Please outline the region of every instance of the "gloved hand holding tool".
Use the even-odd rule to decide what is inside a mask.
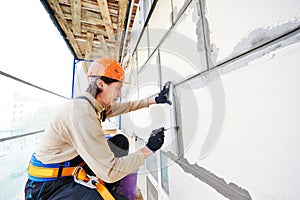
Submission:
[[[152,152],[158,151],[156,150],[160,149],[164,142],[164,138],[165,136],[164,134],[165,128],[164,127],[157,129],[153,130],[150,136],[146,145]]]
[[[155,97],[156,104],[157,103],[169,103],[167,104],[172,105],[172,102],[168,99],[169,95],[169,93],[171,81],[168,81],[164,86],[163,88],[157,97]]]

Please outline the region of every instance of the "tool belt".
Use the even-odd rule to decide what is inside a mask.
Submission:
[[[62,177],[69,177],[73,176],[75,182],[82,185],[92,189],[96,189],[101,196],[105,200],[115,200],[115,199],[104,185],[103,181],[97,177],[88,175],[83,168],[84,162],[79,163],[75,166],[71,166],[76,163],[71,161],[63,162],[65,163],[49,164],[44,164],[35,158],[34,154],[33,154],[30,162],[28,168],[28,176],[29,180],[36,182],[43,182],[48,181],[57,180]]]

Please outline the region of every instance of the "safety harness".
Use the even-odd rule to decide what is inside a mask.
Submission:
[[[83,167],[86,164],[83,162],[74,167],[75,166],[71,166],[71,160],[63,163],[51,164],[44,164],[35,158],[35,156],[33,153],[30,163],[28,167],[28,172],[29,180],[36,182],[44,182],[56,180],[60,178],[73,176],[75,182],[89,188],[97,190],[104,200],[116,200],[111,194],[107,188],[105,187],[105,183],[99,178],[95,176],[91,176],[86,173]]]
[[[105,200],[116,200],[105,186],[103,181],[95,176],[91,176],[86,173],[83,167],[86,164],[83,162],[72,167],[72,163],[73,162],[69,161],[62,163],[48,164],[44,164],[35,158],[35,155],[33,154],[30,162],[28,168],[28,174],[29,180],[36,182],[42,182],[56,180],[62,177],[68,177],[73,176],[75,182],[82,185],[92,189],[96,189],[101,196]],[[80,96],[76,99],[86,99],[95,110],[95,108],[91,101],[87,97],[83,96]],[[104,110],[101,114],[102,121],[104,121],[106,117],[106,111]]]
[[[75,98],[78,99],[83,99],[89,102],[89,103],[94,109],[97,115],[97,113],[98,113],[94,105],[93,104],[87,97],[83,96],[79,96]],[[106,110],[104,110],[100,113],[100,117],[102,120],[103,123],[106,119]]]

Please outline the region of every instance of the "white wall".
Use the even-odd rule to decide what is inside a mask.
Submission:
[[[300,150],[300,128],[297,122],[300,117],[300,95],[299,91],[300,81],[299,77],[300,73],[299,63],[300,43],[295,44],[271,53],[250,63],[245,67],[221,76],[226,98],[226,114],[220,139],[207,157],[200,159],[194,156],[199,152],[193,151],[193,146],[200,147],[202,141],[198,141],[193,144],[190,150],[186,152],[185,156],[195,160],[197,164],[209,170],[228,181],[233,182],[247,189],[253,199],[298,199],[298,191],[300,176],[300,160],[298,154]]]
[[[300,52],[300,3],[294,0],[283,1],[253,1],[243,2],[232,0],[224,2],[219,0],[205,1],[173,1],[172,5],[166,0],[159,3],[160,7],[153,12],[153,16],[132,59],[136,62],[133,72],[138,79],[134,97],[143,98],[159,91],[159,87],[170,79],[176,84],[174,104],[180,129],[178,133],[168,132],[167,146],[162,149],[170,152],[170,146],[178,144],[182,151],[184,165],[189,166],[190,172],[176,159],[168,166],[169,194],[162,188],[160,177],[157,181],[150,177],[150,181],[155,185],[161,199],[236,199],[233,194],[242,193],[240,199],[298,199],[297,193],[300,182],[300,160],[297,155],[300,150],[300,129],[297,122],[300,116],[300,78],[299,58]],[[131,115],[132,119],[125,118],[123,127],[132,127],[128,130],[135,132],[135,121],[143,120],[146,133],[153,129],[151,121],[163,119],[167,128],[176,117],[172,115],[173,107],[162,107],[162,110],[151,116],[151,108]],[[220,181],[213,184],[202,175],[200,168],[212,175],[211,180],[215,179]],[[155,45],[159,45],[148,63],[144,64],[151,52],[155,49]],[[173,6],[173,18],[169,18],[171,6]],[[220,186],[228,187],[228,190],[221,191]],[[158,40],[166,36],[163,34],[168,34],[163,41]],[[172,114],[167,118],[164,112]],[[164,4],[167,12],[162,12]],[[141,134],[142,138],[147,138],[146,134]],[[143,189],[147,188],[144,180]]]

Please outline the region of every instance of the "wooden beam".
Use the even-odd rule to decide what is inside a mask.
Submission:
[[[85,60],[90,60],[92,57],[92,50],[94,37],[94,33],[88,32],[87,31],[86,38],[85,54]],[[86,73],[88,72],[88,68],[90,64],[91,63],[84,63],[84,69]]]
[[[82,22],[82,27],[81,29],[83,30],[80,30],[84,33],[85,32],[93,32],[95,34],[99,34],[103,35],[107,37],[107,32],[105,31],[105,27],[103,27],[103,29],[99,26],[89,24],[83,23]]]
[[[111,58],[117,59],[116,55],[115,54],[115,48],[111,49],[113,48],[109,48],[109,53],[110,51]]]
[[[81,7],[82,5],[81,9],[83,10],[92,11],[100,13],[100,11],[99,6],[97,2],[91,2],[81,1]],[[111,6],[111,1],[110,3],[109,1],[110,4],[108,4],[108,8],[111,15],[116,15],[117,17],[118,13],[118,8],[115,8],[115,6]],[[68,2],[71,0],[59,0],[60,5],[65,6],[71,7],[70,6],[72,5]],[[116,7],[118,7],[118,4],[116,4]]]
[[[48,1],[50,6],[53,11],[54,16],[55,16],[60,26],[66,35],[67,39],[69,42],[75,53],[77,57],[78,58],[82,58],[82,54],[81,53],[78,45],[72,32],[69,27],[67,22],[64,17],[64,15],[57,1],[58,0],[50,0]]]
[[[81,32],[81,0],[72,0],[71,3],[72,22],[73,29],[73,33],[79,35]]]
[[[81,23],[86,23],[94,25],[103,25],[104,27],[104,23],[103,20],[98,17],[97,16],[95,13],[93,13],[86,11],[82,11],[81,18]],[[72,19],[72,15],[67,13],[65,13],[65,18],[71,21]],[[117,24],[113,23],[113,28],[116,29],[117,29]],[[106,33],[105,35],[107,35]]]
[[[89,2],[82,2],[82,9],[86,10],[90,10],[100,12],[100,10],[98,4],[93,4]],[[109,11],[111,15],[118,15],[118,10],[112,8],[108,6]]]
[[[107,34],[110,40],[115,41],[115,36],[113,30],[112,21],[110,15],[109,8],[108,10],[108,5],[106,0],[97,0],[100,10],[102,18],[103,21],[106,29]]]
[[[103,35],[97,35],[97,37],[100,43],[100,45],[103,49],[106,56],[111,57],[109,50]]]
[[[117,26],[116,46],[116,50],[115,54],[117,59],[119,56],[121,45],[122,36],[124,29],[124,22],[126,17],[126,13],[128,4],[128,1],[126,0],[119,0],[119,14]]]

